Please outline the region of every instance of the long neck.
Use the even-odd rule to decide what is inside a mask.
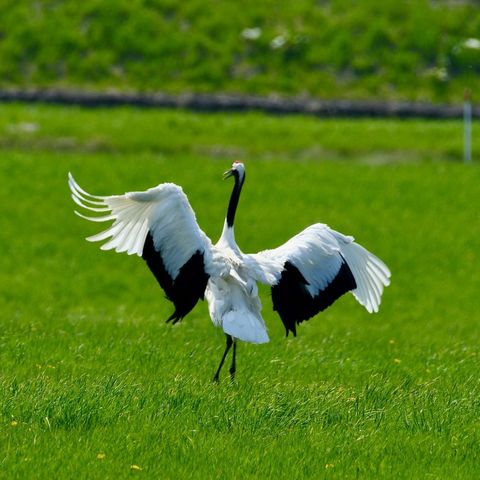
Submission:
[[[241,192],[245,178],[244,173],[240,179],[238,172],[234,174],[235,182],[229,202],[226,219],[226,223],[228,227],[233,228],[235,216],[238,205]]]
[[[236,244],[234,236],[234,222],[236,210],[238,206],[240,195],[244,181],[245,177],[240,178],[238,173],[234,173],[235,182],[229,202],[227,213],[221,237],[220,236],[219,244],[224,244],[230,246],[231,248],[238,249],[238,247]]]

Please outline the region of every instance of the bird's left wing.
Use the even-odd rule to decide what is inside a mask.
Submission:
[[[131,192],[123,195],[97,196],[89,194],[78,185],[70,173],[68,181],[72,194],[72,198],[81,208],[103,215],[99,216],[88,216],[76,211],[78,216],[94,222],[114,222],[109,228],[95,235],[87,237],[87,241],[107,241],[101,246],[102,250],[113,250],[142,256],[168,297],[175,304],[175,311],[169,320],[178,321],[191,311],[199,299],[203,297],[208,279],[214,270],[211,241],[200,228],[197,223],[194,212],[181,188],[173,183],[164,183],[143,192]]]
[[[312,317],[329,306],[342,295],[351,290],[359,303],[370,312],[377,312],[384,287],[389,284],[390,272],[387,266],[377,257],[355,242],[353,238],[335,231],[323,224],[316,224],[307,228],[278,248],[246,256],[246,266],[257,280],[272,286],[272,298],[274,309],[279,313],[287,332],[292,331],[295,335],[297,324]]]

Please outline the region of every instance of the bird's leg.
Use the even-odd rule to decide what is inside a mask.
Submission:
[[[230,335],[226,334],[226,347],[219,365],[217,370],[213,378],[213,381],[218,382],[219,380],[219,375],[222,367],[224,363],[226,357],[233,343],[234,343],[232,338]]]
[[[235,377],[236,367],[236,349],[237,343],[235,339],[233,340],[233,344],[232,361],[231,366],[229,371],[232,382],[233,381]]]

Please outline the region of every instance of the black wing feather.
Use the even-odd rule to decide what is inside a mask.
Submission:
[[[209,276],[205,271],[204,254],[198,249],[192,256],[180,269],[179,273],[175,279],[170,276],[166,269],[161,253],[155,249],[152,234],[148,232],[143,249],[142,257],[146,262],[151,271],[164,291],[167,297],[175,305],[175,310],[171,316],[167,319],[167,322],[171,321],[175,324],[189,313],[195,306],[200,299],[203,299]]]
[[[296,325],[310,318],[329,307],[336,300],[341,296],[351,290],[355,289],[357,286],[352,273],[344,259],[337,274],[328,286],[313,297],[307,288],[308,282],[297,267],[289,261],[286,261],[279,282],[271,288],[272,296],[273,308],[280,316],[285,327],[287,336],[290,331],[296,336]]]

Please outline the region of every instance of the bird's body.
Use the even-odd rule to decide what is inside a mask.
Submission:
[[[110,228],[86,239],[90,241],[107,241],[101,248],[136,254],[144,259],[168,298],[174,303],[175,310],[168,320],[176,323],[189,313],[200,299],[207,299],[212,322],[226,333],[227,346],[215,376],[216,381],[226,356],[233,344],[232,378],[235,373],[236,339],[253,343],[269,342],[266,326],[262,317],[257,281],[271,286],[273,306],[280,316],[286,329],[296,335],[296,326],[329,306],[344,293],[351,291],[357,300],[370,312],[378,311],[384,286],[389,284],[390,272],[382,261],[355,242],[353,238],[335,231],[323,224],[313,224],[278,248],[254,254],[244,254],[235,242],[234,231],[234,219],[245,177],[244,164],[235,162],[225,176],[234,176],[235,181],[222,234],[215,246],[197,224],[194,213],[185,194],[179,186],[169,183],[161,184],[144,192],[134,192],[112,196],[94,196],[81,189],[70,174],[69,181],[73,200],[82,207],[93,212],[108,214],[100,217],[87,217],[78,212],[79,216],[95,222],[114,221]]]
[[[219,241],[213,248],[213,254],[221,268],[218,275],[212,276],[208,282],[205,294],[209,307],[209,312],[214,325],[222,328],[227,335],[252,343],[264,343],[269,341],[264,321],[261,315],[261,304],[258,294],[258,290],[252,262],[248,260],[250,256],[243,254],[235,243],[232,229],[226,223]]]

